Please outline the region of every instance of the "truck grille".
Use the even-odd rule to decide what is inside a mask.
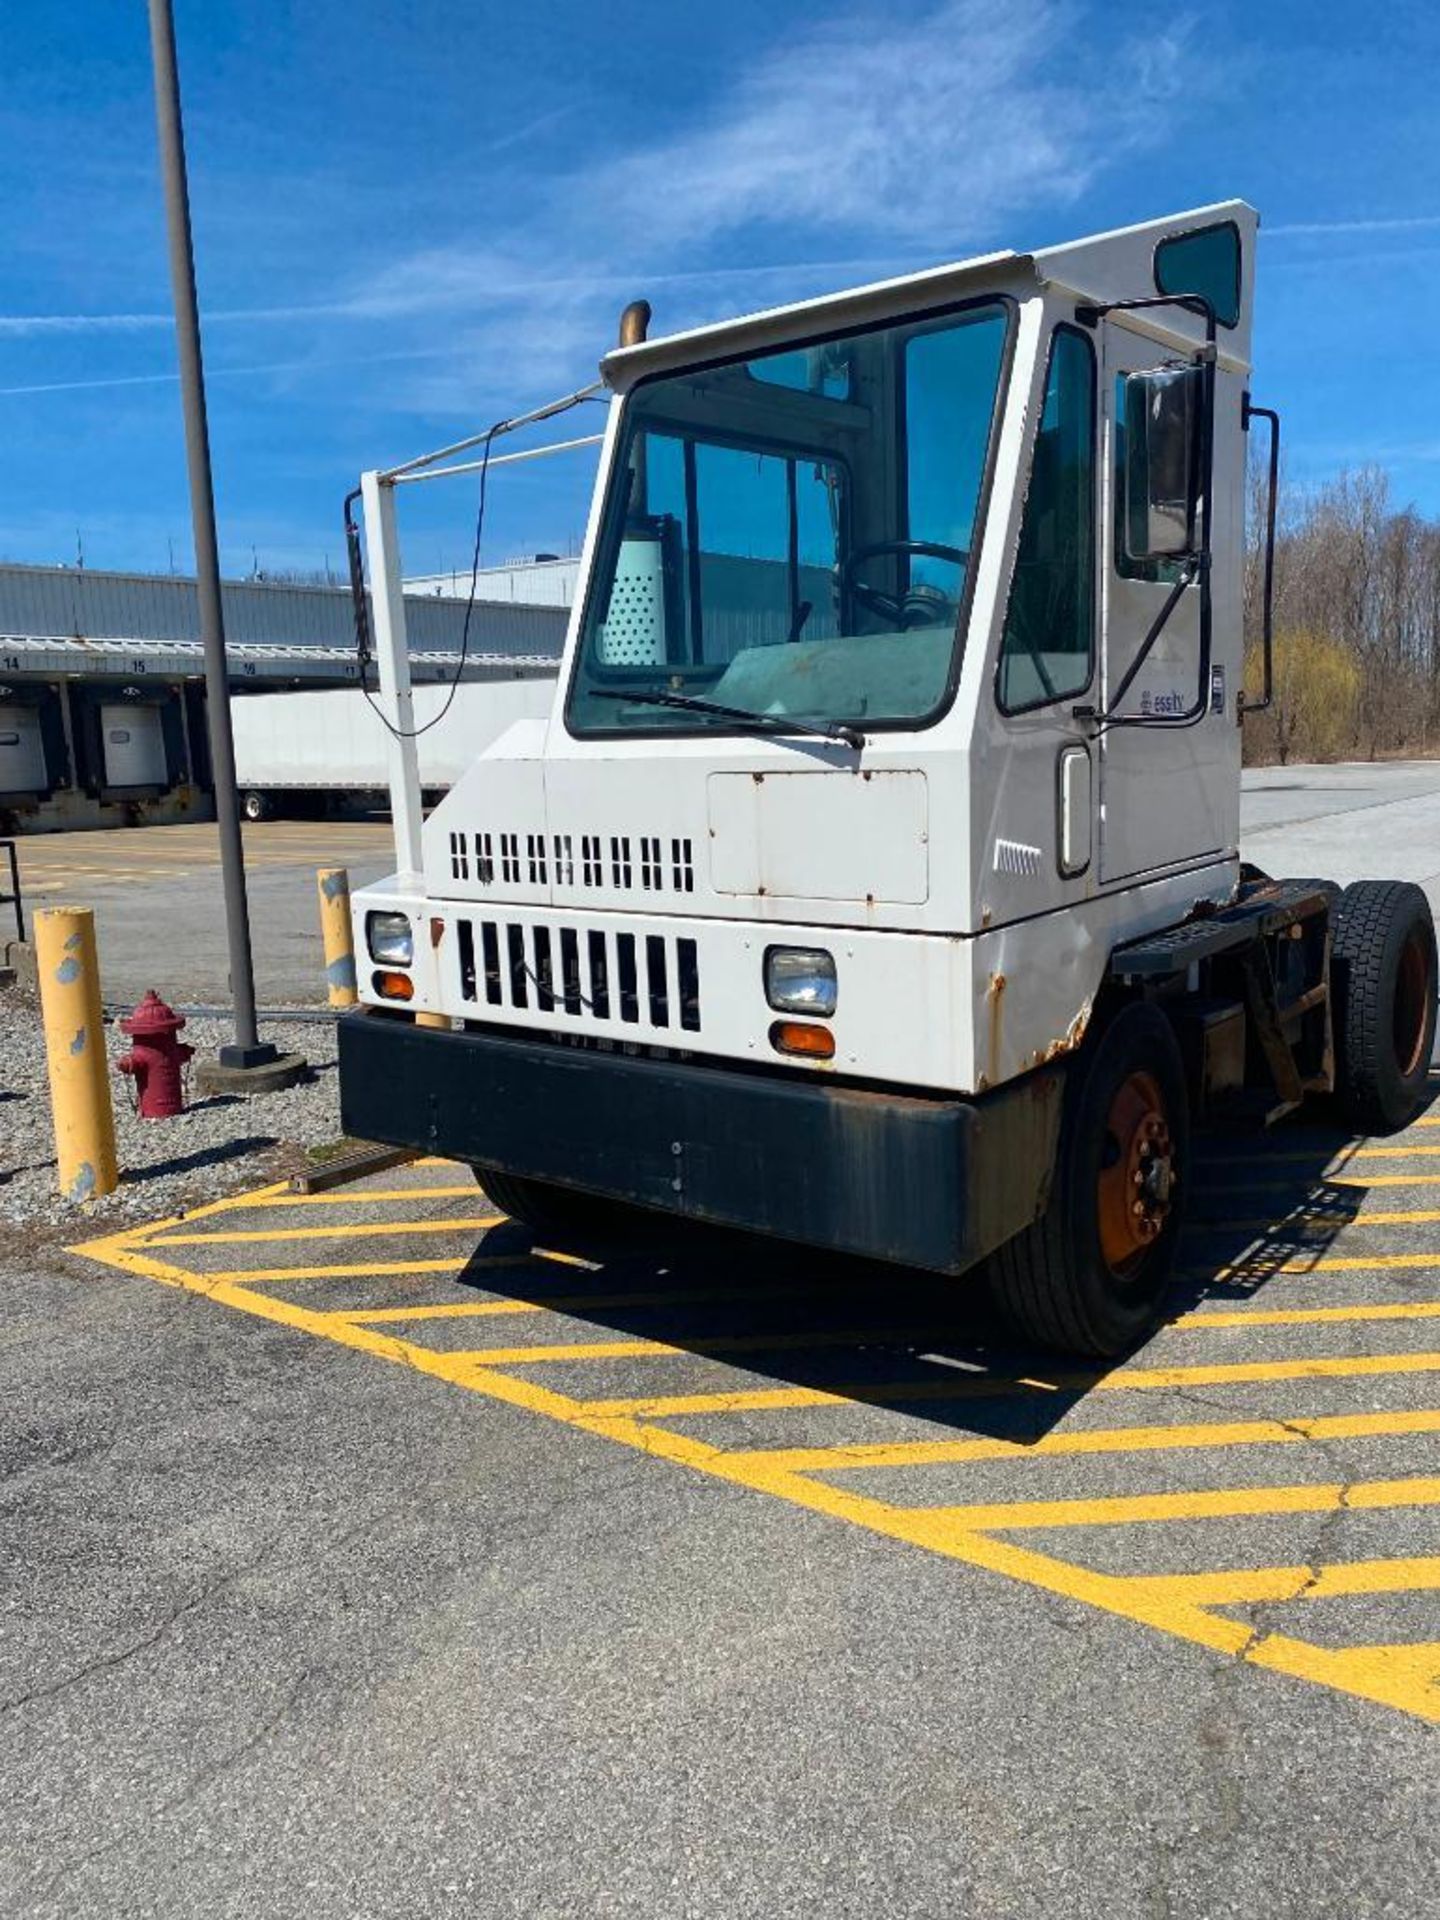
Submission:
[[[500,883],[545,886],[553,882],[556,887],[693,894],[695,887],[693,842],[689,836],[494,832],[450,832],[448,843],[451,879],[487,887]]]
[[[480,1007],[519,1013],[559,1014],[651,1030],[701,1031],[698,955],[696,940],[657,933],[634,933],[566,925],[559,928],[488,918],[456,922],[463,999]]]

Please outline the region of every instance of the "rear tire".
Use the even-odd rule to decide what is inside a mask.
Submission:
[[[986,1267],[990,1295],[1005,1322],[1027,1342],[1072,1355],[1107,1359],[1130,1349],[1156,1326],[1170,1283],[1190,1171],[1188,1095],[1179,1047],[1167,1017],[1150,1003],[1135,1003],[1122,1007],[1072,1062],[1049,1203],[1042,1217],[992,1256]]]
[[[478,1183],[499,1209],[548,1241],[611,1239],[635,1235],[644,1218],[624,1205],[533,1178],[513,1174],[478,1163],[471,1168]]]
[[[241,811],[245,820],[252,823],[261,823],[273,817],[274,809],[273,803],[268,795],[257,790],[247,790],[243,795],[241,803]]]
[[[1436,938],[1429,901],[1421,888],[1409,883],[1363,881],[1343,890],[1334,914],[1332,957],[1337,1098],[1347,1121],[1366,1133],[1391,1133],[1408,1126],[1424,1099],[1435,1035],[1437,976]]]

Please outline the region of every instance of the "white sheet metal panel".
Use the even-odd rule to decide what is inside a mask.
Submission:
[[[927,783],[922,771],[870,771],[823,773],[710,774],[708,781],[708,816],[711,882],[718,893],[852,902],[922,904],[928,896],[928,838]]]
[[[43,791],[49,784],[38,709],[17,704],[0,705],[0,794],[19,794]]]
[[[168,779],[161,713],[157,706],[135,702],[123,704],[103,704],[100,709],[106,787],[114,788],[168,786]]]

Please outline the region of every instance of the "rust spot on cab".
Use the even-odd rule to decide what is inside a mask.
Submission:
[[[1007,981],[1004,973],[996,972],[991,975],[986,993],[989,1009],[989,1079],[997,1082],[1001,1077],[1001,1052],[1003,1033],[1003,1002]]]
[[[433,949],[438,949],[444,937],[446,929],[446,921],[441,917],[435,916],[430,918],[429,925],[430,938]]]

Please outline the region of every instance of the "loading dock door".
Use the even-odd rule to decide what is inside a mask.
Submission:
[[[106,788],[167,788],[169,784],[161,712],[157,705],[104,704],[99,708],[103,746],[105,783]]]
[[[37,795],[49,789],[49,783],[39,709],[30,706],[0,705],[0,795]]]

